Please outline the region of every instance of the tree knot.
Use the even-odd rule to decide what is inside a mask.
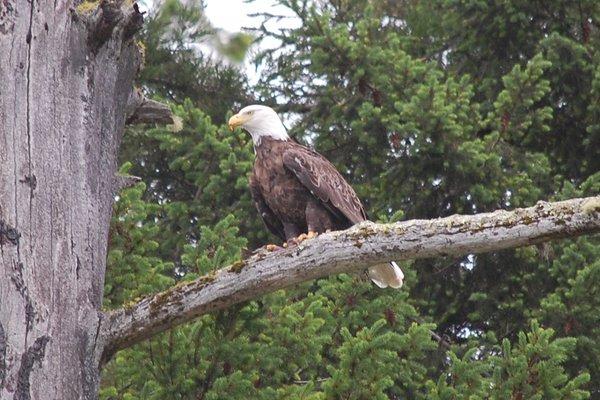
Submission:
[[[121,0],[100,0],[99,4],[92,2],[89,8],[97,6],[87,18],[88,28],[88,44],[94,54],[113,36],[113,32],[117,31],[122,32],[121,40],[128,40],[138,31],[142,28],[144,12],[140,12],[137,3],[134,3],[131,8],[123,7],[125,1]]]
[[[18,245],[21,236],[19,232],[14,228],[10,226],[6,223],[0,219],[0,246],[6,243],[10,243],[14,245]]]

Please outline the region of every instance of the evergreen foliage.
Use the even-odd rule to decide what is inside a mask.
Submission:
[[[337,165],[365,202],[372,218],[384,221],[413,218],[427,218],[533,205],[537,201],[600,194],[600,3],[593,0],[561,1],[444,0],[439,2],[348,0],[279,0],[300,18],[300,26],[277,34],[283,46],[258,55],[267,68],[260,84],[250,89],[239,70],[201,54],[192,45],[210,33],[200,4],[166,1],[152,17],[143,35],[147,62],[139,84],[150,94],[171,101],[183,128],[145,126],[128,129],[122,151],[123,171],[143,177],[143,183],[119,193],[112,222],[104,307],[121,307],[137,298],[223,267],[271,240],[252,206],[246,182],[253,158],[250,140],[243,132],[229,132],[224,124],[230,112],[257,98],[293,118],[292,136],[314,147]],[[120,353],[104,368],[101,399],[567,399],[600,399],[600,244],[595,236],[538,246],[453,259],[443,258],[405,263],[406,286],[400,291],[378,289],[360,277],[342,275],[300,285],[202,318]],[[256,35],[274,35],[265,29]]]

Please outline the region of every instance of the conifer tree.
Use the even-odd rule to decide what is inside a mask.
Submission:
[[[426,218],[532,205],[538,201],[600,194],[600,80],[598,26],[600,7],[595,1],[565,2],[442,1],[434,2],[322,1],[280,0],[301,19],[300,27],[282,31],[282,47],[259,55],[268,68],[258,87],[248,88],[242,74],[187,48],[185,35],[174,39],[180,46],[165,46],[161,38],[172,17],[198,21],[203,13],[170,3],[147,27],[145,35],[147,68],[139,84],[153,95],[170,99],[183,129],[142,127],[129,130],[122,155],[123,171],[141,176],[144,182],[122,192],[115,207],[106,288],[105,307],[117,307],[141,296],[213,271],[270,240],[251,205],[246,180],[253,161],[249,138],[224,126],[228,113],[256,96],[262,102],[279,104],[279,111],[295,117],[291,134],[328,157],[355,187],[375,220]],[[600,317],[597,292],[600,282],[600,245],[596,236],[552,244],[454,259],[438,259],[405,263],[406,285],[401,291],[380,291],[360,277],[344,275],[307,283],[207,316],[122,352],[105,367],[101,399],[336,399],[600,399]]]

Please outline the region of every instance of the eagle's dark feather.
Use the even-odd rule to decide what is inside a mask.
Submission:
[[[291,171],[308,190],[321,201],[328,210],[337,215],[342,215],[350,221],[349,226],[366,220],[367,216],[361,203],[354,190],[330,162],[319,154],[303,146],[295,145],[286,150],[283,156],[284,166]]]
[[[317,153],[291,140],[282,141],[264,137],[256,148],[256,160],[250,182],[251,192],[257,209],[270,231],[283,240],[288,240],[308,231],[323,232],[329,229],[336,230],[344,229],[367,219],[363,206],[352,188],[329,161]]]
[[[367,219],[363,206],[352,188],[329,161],[317,153],[291,140],[280,140],[265,136],[255,143],[256,158],[250,181],[250,189],[257,209],[269,230],[280,239],[289,241],[306,232],[322,233],[328,230],[342,230]],[[403,273],[395,263],[373,265],[368,268],[369,277],[380,287],[390,287],[398,288],[402,285]]]
[[[282,223],[274,214],[268,206],[261,194],[260,187],[253,174],[250,178],[249,184],[252,197],[255,203],[256,208],[268,229],[275,235],[285,241],[285,235]]]

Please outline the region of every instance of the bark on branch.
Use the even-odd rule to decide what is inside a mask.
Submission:
[[[169,106],[165,104],[147,98],[137,89],[132,92],[128,107],[127,118],[126,124],[130,125],[137,124],[153,123],[164,124],[174,124],[173,115]]]
[[[135,185],[143,180],[139,177],[131,175],[126,175],[116,174],[114,180],[114,187],[113,191],[116,196],[121,190],[135,186]]]
[[[309,280],[343,272],[357,272],[371,265],[392,260],[402,260],[486,252],[535,244],[561,238],[600,232],[600,196],[552,203],[540,202],[528,208],[466,216],[458,215],[432,220],[415,220],[390,224],[361,223],[347,230],[324,234],[297,247],[271,253],[262,250],[251,257],[191,282],[182,283],[168,290],[144,299],[132,306],[109,313],[103,318],[101,333],[106,344],[104,360],[108,359],[115,351],[129,347],[156,334],[206,313],[225,308],[237,303],[259,297],[270,292]]]

